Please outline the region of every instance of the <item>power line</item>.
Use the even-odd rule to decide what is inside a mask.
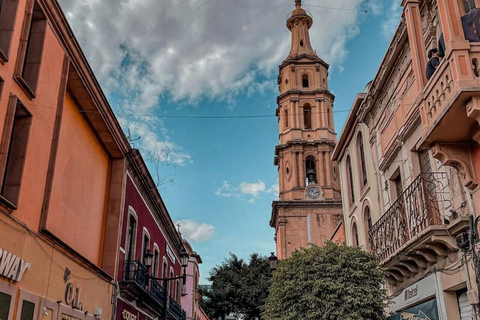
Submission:
[[[263,115],[240,115],[234,116],[236,115],[230,116],[192,116],[170,115],[141,114],[121,113],[115,113],[116,116],[129,117],[159,118],[182,119],[240,119],[263,118],[276,118],[277,116],[273,114]],[[330,113],[346,113],[350,112],[350,110],[335,110]],[[81,113],[100,113],[97,111],[90,111],[80,110]],[[311,115],[320,114],[325,114],[329,112],[312,112]],[[303,114],[295,114],[299,116]]]
[[[317,5],[307,4],[303,4],[303,6],[319,8],[330,10],[334,10],[349,11],[361,12],[368,13],[368,10],[366,9],[360,9],[344,8],[332,7]]]

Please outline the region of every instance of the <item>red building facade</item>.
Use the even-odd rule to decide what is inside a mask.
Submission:
[[[166,284],[156,278],[173,278],[180,277],[183,271],[180,262],[180,254],[184,249],[181,238],[174,225],[138,150],[133,149],[127,157],[127,175],[125,189],[125,203],[120,244],[118,281],[120,289],[117,306],[116,319],[131,320],[133,316],[137,319],[154,319],[163,316],[165,311],[169,319],[182,319],[186,315],[180,306],[182,287],[182,279],[171,280]],[[153,255],[153,263],[148,267],[145,257],[148,253]]]

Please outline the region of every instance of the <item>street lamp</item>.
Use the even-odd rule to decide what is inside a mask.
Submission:
[[[271,256],[268,258],[270,266],[270,268],[272,271],[276,270],[278,261],[278,258],[273,254],[275,253],[271,252]]]
[[[146,268],[149,269],[153,264],[153,259],[154,255],[151,253],[149,249],[148,248],[144,254],[144,261],[143,261]]]

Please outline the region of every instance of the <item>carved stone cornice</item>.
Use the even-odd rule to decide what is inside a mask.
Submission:
[[[464,143],[460,143],[435,143],[431,149],[433,157],[439,160],[444,165],[453,166],[458,172],[464,186],[471,190],[475,189],[478,185],[478,181],[475,172],[471,154],[472,144],[468,142]]]

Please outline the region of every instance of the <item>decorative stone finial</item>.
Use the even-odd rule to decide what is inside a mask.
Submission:
[[[296,8],[300,8],[302,4],[302,1],[300,0],[295,0],[295,4]]]

